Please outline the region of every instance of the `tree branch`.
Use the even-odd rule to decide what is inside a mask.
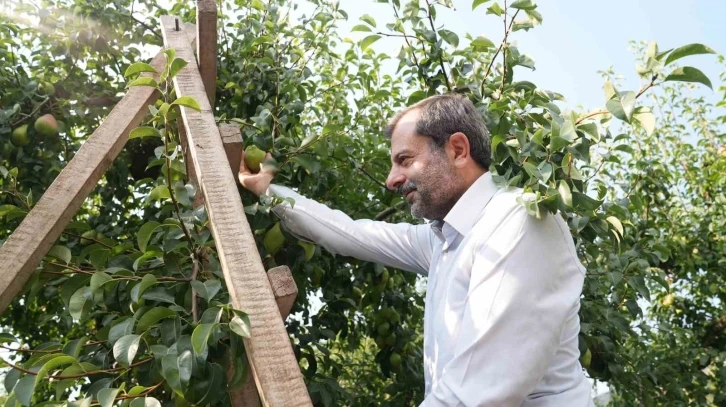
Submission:
[[[386,219],[395,213],[398,210],[394,207],[390,207],[386,209],[377,214],[374,218],[374,220],[378,221],[382,221]]]
[[[81,374],[63,376],[61,375],[48,375],[48,378],[59,380],[81,378],[93,375],[111,373],[117,372],[126,369],[130,369],[144,364],[154,360],[153,356],[152,358],[148,358],[132,364],[127,367],[121,367],[110,369],[105,369],[88,372]],[[31,370],[26,369],[22,367],[11,363],[1,358],[0,357],[0,361],[4,362],[9,366],[24,373],[34,376],[38,376],[38,373]]]
[[[508,36],[511,31],[514,21],[520,10],[517,10],[511,20],[508,28],[505,32],[504,37],[499,47],[493,56],[488,67],[485,73],[484,78],[485,79],[487,78],[495,61],[497,56],[502,50],[507,41]]]
[[[163,37],[151,27],[147,24],[133,16],[133,13],[128,16],[131,18],[148,30],[157,37],[161,40],[163,41]]]
[[[445,79],[447,88],[450,93],[452,90],[451,84],[447,73],[445,67],[442,54],[441,52],[439,55],[439,64]],[[431,10],[432,7],[428,0],[426,0],[427,8],[427,14],[431,29],[434,33],[434,37],[436,41],[438,37],[436,34],[436,29],[435,29],[432,15]]]

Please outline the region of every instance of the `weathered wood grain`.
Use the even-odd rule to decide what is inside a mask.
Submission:
[[[311,402],[264,269],[238,193],[235,179],[229,167],[219,130],[216,125],[197,65],[193,63],[194,57],[186,35],[183,31],[175,31],[174,17],[165,16],[161,19],[165,45],[176,50],[176,55],[190,63],[173,79],[178,96],[190,96],[196,99],[201,108],[201,112],[182,107],[182,116],[189,140],[189,147],[200,184],[226,282],[234,306],[246,312],[250,317],[252,338],[244,342],[252,370],[263,404],[274,407],[312,406]]]
[[[297,287],[290,270],[287,266],[279,266],[267,271],[268,280],[273,291],[282,319],[286,319],[293,305],[298,293]],[[232,407],[260,407],[260,401],[253,377],[248,375],[247,380],[243,387],[239,390],[230,393],[230,399]],[[230,377],[235,372],[231,370],[227,373]]]
[[[87,197],[95,187],[102,175],[117,156],[127,141],[130,131],[137,126],[148,112],[148,105],[153,103],[160,95],[155,89],[148,87],[132,87],[113,109],[108,116],[83,145],[0,249],[0,312],[4,311],[9,304],[22,289],[24,285]],[[151,63],[157,71],[161,71],[165,60],[163,54],[158,54]]]
[[[239,170],[243,146],[243,141],[239,125],[230,123],[224,123],[219,125],[220,133],[223,142],[226,155],[234,178],[237,179],[237,175]]]
[[[217,9],[215,0],[197,0],[197,31],[196,40],[198,65],[206,93],[212,109],[214,108],[216,88],[217,64]]]

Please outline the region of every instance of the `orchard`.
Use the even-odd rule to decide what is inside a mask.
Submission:
[[[587,274],[581,302],[580,360],[588,377],[609,386],[612,406],[726,406],[726,236],[726,180],[726,73],[709,79],[690,57],[704,54],[725,73],[724,59],[706,44],[632,43],[638,68],[623,75],[641,80],[638,88],[627,88],[613,71],[604,71],[602,107],[581,112],[561,94],[516,77],[522,69],[534,69],[534,61],[509,37],[533,35],[546,20],[532,0],[457,2],[458,12],[477,13],[486,24],[502,25],[501,37],[460,36],[437,21],[437,12],[454,6],[447,0],[388,0],[391,15],[381,22],[365,14],[349,34],[338,27],[348,18],[345,7],[329,1],[220,0],[215,121],[240,125],[249,169],[271,164],[279,168],[275,181],[355,218],[414,223],[404,199],[384,186],[391,163],[383,125],[397,111],[428,96],[445,93],[464,93],[480,109],[492,138],[492,171],[497,184],[523,187],[522,203],[532,217],[554,212],[566,219]],[[0,319],[0,342],[6,406],[231,406],[229,396],[249,375],[243,340],[249,332],[245,311],[232,308],[205,207],[193,204],[199,192],[187,173],[174,104],[192,107],[198,102],[176,98],[169,83],[184,65],[167,49],[163,80],[151,82],[141,76],[146,62],[163,45],[158,17],[171,14],[194,24],[194,2],[142,0],[42,0],[0,3],[0,137],[0,245],[10,235],[126,91],[135,86],[157,86],[161,95],[70,223]],[[287,232],[269,210],[279,202],[267,196],[258,197],[238,188],[265,268],[289,265],[300,293],[285,324],[309,394],[315,406],[418,406],[424,397],[422,348],[424,277],[330,253]],[[397,56],[376,52],[376,44],[388,41],[401,45]],[[695,89],[716,95],[720,102],[709,103]]]

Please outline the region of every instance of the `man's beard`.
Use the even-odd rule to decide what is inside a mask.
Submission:
[[[409,192],[416,191],[416,195],[410,205],[412,215],[417,218],[423,218],[431,220],[442,220],[453,207],[463,193],[460,187],[460,181],[455,175],[453,166],[441,158],[426,168],[426,174],[421,176],[420,180],[412,179],[409,180],[398,188],[398,192],[405,197]]]

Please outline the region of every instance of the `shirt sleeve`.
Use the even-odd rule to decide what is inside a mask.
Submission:
[[[473,407],[520,407],[545,374],[551,361],[558,349],[567,318],[579,309],[579,299],[584,279],[584,269],[577,257],[569,230],[559,216],[548,215],[543,219],[537,219],[527,214],[524,208],[520,207],[512,212],[487,241],[479,244],[475,252],[463,319],[460,323],[453,357],[445,367],[420,407],[460,406]]]
[[[432,232],[429,225],[413,225],[405,223],[395,224],[364,219],[355,221],[341,211],[331,209],[313,200],[306,198],[286,187],[272,184],[268,190],[268,195],[294,199],[294,204],[285,203],[275,206],[272,211],[281,219],[286,229],[295,235],[318,244],[335,254],[354,257],[362,260],[380,263],[389,266],[426,275],[429,267],[432,249]]]

